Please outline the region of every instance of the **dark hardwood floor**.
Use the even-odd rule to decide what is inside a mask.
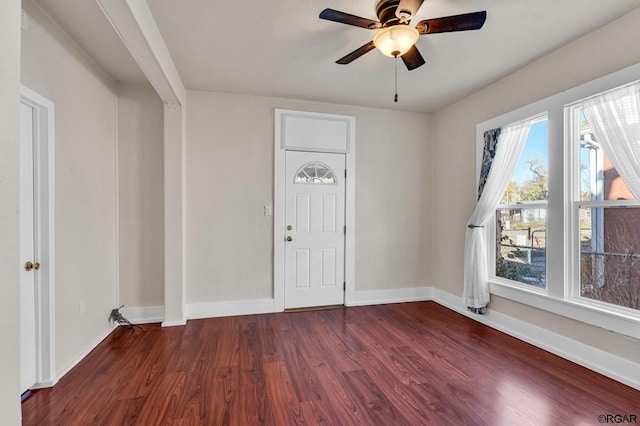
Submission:
[[[161,328],[158,324],[146,325],[147,331],[119,327],[53,388],[35,391],[22,405],[24,425],[126,424],[147,425],[215,425],[288,424],[367,425],[550,425],[599,424],[598,415],[635,415],[640,423],[640,392],[471,320],[431,302],[424,302],[316,311],[245,316],[189,321],[185,327]]]

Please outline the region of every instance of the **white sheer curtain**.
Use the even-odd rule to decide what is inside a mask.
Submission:
[[[587,99],[582,102],[583,111],[597,142],[599,142],[604,152],[610,160],[636,199],[640,199],[640,83],[636,83]]]
[[[502,128],[498,141],[496,151],[482,194],[468,223],[465,242],[464,267],[464,291],[463,298],[469,308],[484,309],[489,302],[488,268],[487,259],[486,232],[485,226],[495,215],[495,210],[511,177],[518,159],[525,144],[533,119]]]

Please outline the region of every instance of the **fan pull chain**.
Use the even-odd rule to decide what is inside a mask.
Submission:
[[[394,59],[395,65],[395,91],[394,102],[398,102],[397,77],[397,54]]]

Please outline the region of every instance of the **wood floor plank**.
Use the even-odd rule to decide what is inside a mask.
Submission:
[[[365,412],[371,421],[370,424],[383,425],[409,424],[402,414],[401,411],[392,404],[381,389],[367,372],[363,370],[346,372],[343,375],[346,380],[348,393],[350,392],[354,401],[359,404],[363,412]]]
[[[324,389],[326,397],[325,401],[340,422],[336,424],[353,425],[362,425],[369,424],[368,417],[357,402],[347,390],[342,377],[343,371],[336,369],[332,366],[327,364],[319,364],[316,368],[321,384]]]
[[[599,414],[630,414],[640,419],[640,392],[492,329],[429,301],[320,311],[230,317],[189,321],[185,327],[162,328],[157,324],[145,325],[146,330],[118,328],[53,388],[36,390],[23,404],[23,425],[323,425],[431,425],[454,424],[493,425],[533,425],[598,424]]]
[[[321,400],[315,400],[311,401],[306,401],[299,403],[304,417],[307,424],[311,424],[321,426],[336,425],[341,423],[340,419],[336,417],[334,412],[332,412]]]
[[[282,425],[302,425],[307,423],[304,420],[299,400],[296,397],[288,371],[286,362],[276,362],[274,363],[269,363],[265,365],[265,377],[267,381],[267,394],[270,401],[275,402],[270,406],[274,417],[275,424]]]
[[[306,341],[305,336],[313,335],[312,331],[304,325],[306,321],[298,321],[298,326],[302,328],[297,332],[289,332],[286,336],[282,336],[282,341],[283,359],[286,363],[289,375],[296,378],[292,383],[293,388],[299,401],[305,401],[318,400],[323,398],[323,390],[319,387],[316,373],[313,367],[314,362],[317,362],[317,351],[309,348],[305,343]],[[295,318],[295,313],[289,316],[289,318]]]

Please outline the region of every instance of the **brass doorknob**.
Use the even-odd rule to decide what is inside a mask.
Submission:
[[[27,271],[31,271],[32,269],[39,270],[41,265],[38,262],[34,263],[30,262],[32,261],[27,261],[24,266],[24,269]]]
[[[289,242],[293,240],[291,236],[287,236],[286,238],[286,242],[287,241]]]

